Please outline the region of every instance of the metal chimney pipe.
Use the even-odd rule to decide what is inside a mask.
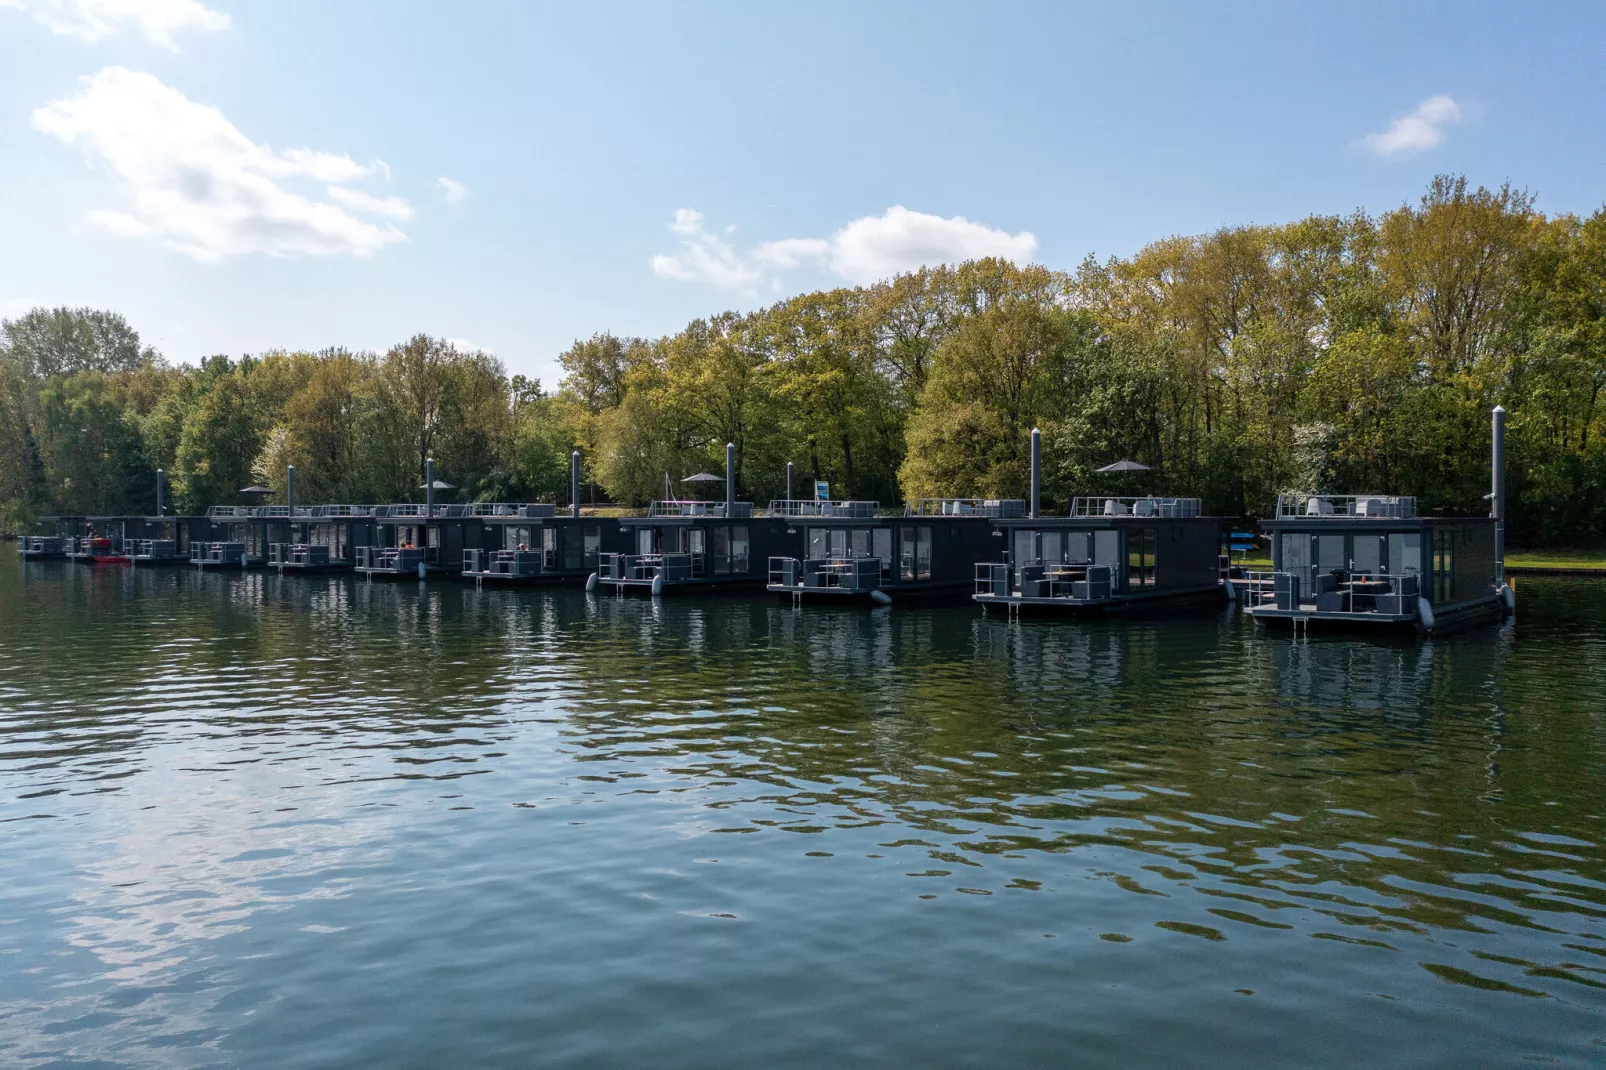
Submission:
[[[571,453],[571,517],[579,518],[581,514],[580,492],[581,486],[581,456],[580,451],[574,449]]]
[[[794,466],[792,462],[787,462],[786,467],[786,492],[785,496],[788,501],[794,500]]]
[[[733,442],[728,442],[726,449],[726,499],[725,516],[728,518],[734,515],[735,493],[735,448]]]
[[[1030,442],[1030,511],[1029,516],[1034,519],[1040,517],[1040,471],[1041,437],[1040,430],[1034,427],[1031,431]]]
[[[287,502],[288,514],[292,521],[295,514],[295,466],[292,464],[287,466],[287,493],[286,498]]]
[[[426,458],[426,518],[433,518],[433,500],[435,479],[433,458]]]
[[[1505,423],[1506,409],[1498,404],[1492,411],[1492,459],[1491,516],[1496,522],[1496,572],[1499,579],[1503,580],[1504,574],[1505,470]]]
[[[156,472],[156,517],[161,518],[164,514],[164,469],[158,468]]]

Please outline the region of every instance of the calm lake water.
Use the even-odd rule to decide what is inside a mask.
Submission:
[[[8,1066],[242,1066],[1319,1065],[1446,1066],[1606,1062],[1606,582],[1520,578],[1517,622],[1419,644],[1268,638],[1228,612],[1151,622],[1010,624],[963,606],[885,611],[796,610],[766,599],[626,600],[571,591],[478,591],[470,586],[22,565],[0,547],[0,1064]]]

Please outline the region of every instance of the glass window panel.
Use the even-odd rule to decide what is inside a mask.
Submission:
[[[1013,561],[1018,566],[1036,562],[1035,541],[1036,531],[1016,529],[1014,533],[1014,540]]]
[[[892,564],[892,531],[888,528],[876,528],[872,534],[872,556],[880,559],[884,573],[889,570]]]
[[[1359,535],[1354,537],[1354,566],[1357,572],[1367,575],[1377,575],[1383,573],[1383,540],[1381,536]]]
[[[585,527],[583,532],[584,546],[584,568],[595,568],[599,562],[601,538],[600,533],[600,526],[591,525]]]
[[[1422,569],[1419,533],[1391,533],[1388,537],[1388,569],[1391,574],[1421,573]]]
[[[909,581],[915,579],[915,571],[917,540],[917,528],[907,526],[900,528],[899,572],[902,580]]]
[[[808,559],[817,560],[825,558],[828,553],[828,530],[812,526],[808,531]]]
[[[1329,534],[1318,536],[1318,566],[1324,571],[1331,568],[1347,568],[1346,536]]]
[[[1311,559],[1311,537],[1306,533],[1285,533],[1280,536],[1280,556],[1279,567],[1281,571],[1303,575],[1308,576],[1308,571],[1313,563]]]
[[[730,570],[729,528],[722,526],[711,528],[712,544],[712,569],[715,574],[728,574]]]
[[[1120,541],[1119,532],[1113,529],[1102,529],[1094,532],[1094,563],[1113,566],[1119,566]]]
[[[1082,564],[1091,561],[1091,537],[1089,532],[1067,532],[1065,536],[1065,560],[1069,563]]]
[[[749,528],[745,525],[736,525],[731,528],[731,537],[730,544],[731,550],[732,572],[744,574],[750,572],[750,553]]]
[[[918,579],[927,580],[931,579],[932,527],[922,525],[919,529],[916,569]]]
[[[653,530],[649,528],[642,528],[637,530],[637,553],[644,555],[654,552]]]
[[[856,557],[865,557],[870,556],[870,529],[850,529],[849,535],[852,555]]]
[[[1046,563],[1057,564],[1063,561],[1063,541],[1061,533],[1053,531],[1043,531],[1041,538],[1041,558]]]

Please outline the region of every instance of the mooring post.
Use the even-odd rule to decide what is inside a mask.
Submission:
[[[578,449],[571,451],[571,516],[578,519],[581,514],[580,494],[581,482],[581,455]]]
[[[1041,439],[1040,430],[1034,427],[1030,433],[1030,517],[1036,520],[1040,515],[1040,445]]]
[[[1506,409],[1498,404],[1492,411],[1492,478],[1490,515],[1495,521],[1496,578],[1500,582],[1504,581],[1505,461],[1505,423]]]

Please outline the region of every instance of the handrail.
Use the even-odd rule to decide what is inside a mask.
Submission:
[[[1277,519],[1298,518],[1373,518],[1408,519],[1417,516],[1415,496],[1363,494],[1342,495],[1307,493],[1285,493],[1278,496],[1275,514]]]
[[[934,498],[919,498],[906,503],[905,516],[972,516],[1002,518],[1021,517],[1025,515],[1025,501],[1019,499]]]
[[[726,518],[726,503],[722,501],[676,500],[653,500],[649,509],[649,517],[707,517]],[[747,519],[753,516],[753,506],[751,502],[738,501],[734,503],[730,518],[735,519]]]
[[[1098,496],[1076,497],[1072,499],[1069,515],[1075,517],[1112,516],[1133,516],[1167,518],[1196,517],[1201,515],[1202,501],[1198,498],[1150,496]]]
[[[772,516],[846,518],[873,518],[879,515],[881,508],[880,501],[863,500],[826,501],[787,499],[771,499],[766,510]]]

